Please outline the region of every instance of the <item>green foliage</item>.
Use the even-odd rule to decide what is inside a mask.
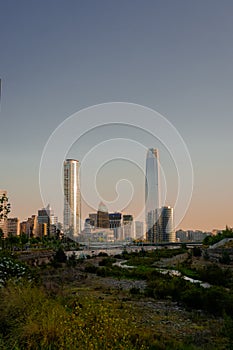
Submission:
[[[9,203],[8,204],[8,199],[4,193],[0,199],[0,219],[6,219],[9,213],[10,213],[11,207]]]
[[[107,266],[111,267],[113,263],[117,262],[116,261],[116,259],[111,257],[106,257],[108,258],[105,258],[100,261],[99,262],[99,266]]]
[[[105,252],[100,252],[98,255],[98,257],[108,257],[108,254]]]
[[[201,281],[202,280],[211,284],[221,286],[227,287],[230,286],[229,284],[232,278],[232,273],[230,269],[220,269],[222,268],[215,264],[211,264],[213,265],[206,266],[206,267],[199,270],[198,270]]]
[[[230,256],[228,251],[224,250],[222,252],[222,256],[219,260],[220,263],[224,264],[229,265],[231,261]]]
[[[54,261],[58,263],[65,263],[67,261],[67,257],[63,249],[60,247],[56,252],[54,256]]]
[[[114,257],[119,257],[125,260],[128,260],[127,265],[134,266],[150,266],[154,264],[156,262],[163,258],[171,258],[175,256],[183,253],[186,252],[186,249],[180,248],[176,249],[157,249],[145,251],[144,248],[137,252],[132,252],[130,253],[125,250],[126,251],[123,251],[121,256],[116,256]]]
[[[23,247],[27,242],[28,244],[29,239],[27,235],[24,233],[23,232],[20,236],[20,241],[22,249]]]
[[[98,267],[92,264],[89,264],[85,266],[85,271],[91,273],[97,273],[98,269]]]
[[[202,255],[202,251],[200,247],[194,247],[193,250],[193,256],[196,257],[200,257]]]
[[[181,274],[188,277],[195,279],[200,279],[200,275],[198,271],[199,270],[193,269],[192,270],[189,266],[187,267],[184,265],[186,264],[181,264],[178,269]]]
[[[0,287],[5,284],[10,280],[18,281],[28,279],[26,280],[31,280],[35,279],[35,276],[29,268],[28,266],[21,262],[16,260],[12,254],[8,254],[4,252],[2,252],[0,256]]]
[[[233,318],[233,293],[229,291],[224,288],[216,286],[209,288],[204,288],[197,284],[188,282],[178,277],[161,276],[156,279],[149,281],[146,291],[146,295],[158,299],[162,299],[171,298],[175,301],[181,302],[188,307],[194,309],[201,309],[208,312],[208,313],[220,316],[226,314]]]
[[[75,252],[73,252],[72,255],[70,255],[66,262],[67,264],[67,266],[74,267],[77,265],[77,258]]]
[[[226,227],[226,229],[221,232],[223,233],[218,233],[217,235],[213,236],[206,236],[204,240],[203,239],[203,244],[206,245],[212,245],[220,241],[225,238],[233,238],[233,229],[231,228]]]
[[[133,288],[129,288],[131,289],[129,290],[132,295],[139,295],[140,293],[140,288],[135,287],[131,287]]]
[[[1,333],[0,338],[4,349],[27,349],[31,350],[68,349],[81,349],[85,350],[94,349],[111,349],[115,350],[126,349],[130,350],[137,349],[149,349],[148,342],[136,325],[136,320],[129,307],[123,309],[118,302],[113,302],[109,303],[93,298],[79,297],[72,301],[72,305],[62,305],[58,299],[52,299],[46,295],[42,289],[30,285],[20,286],[10,284],[0,291],[0,296],[2,301],[0,305],[0,325]]]

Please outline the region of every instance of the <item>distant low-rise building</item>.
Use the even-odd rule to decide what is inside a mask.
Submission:
[[[20,234],[20,222],[19,218],[8,218],[7,221],[7,226],[8,236],[10,235],[15,236],[19,236]]]
[[[182,242],[202,242],[206,236],[211,235],[211,232],[205,232],[198,230],[183,230],[181,229],[176,231],[176,237],[177,241]]]
[[[35,215],[33,215],[25,221],[21,222],[20,225],[20,234],[24,234],[28,236],[26,237],[36,237],[38,234],[38,227],[37,216]]]

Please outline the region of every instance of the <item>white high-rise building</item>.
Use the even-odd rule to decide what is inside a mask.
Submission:
[[[160,200],[159,185],[159,156],[158,149],[151,148],[147,150],[146,165],[146,173],[145,196],[145,214],[146,224],[147,240],[151,242],[156,242],[160,241],[158,224],[159,214]]]
[[[71,159],[67,159],[64,163],[64,233],[69,236],[76,238],[80,234],[81,230],[81,197],[80,193],[79,170],[79,165],[80,165],[78,160]]]

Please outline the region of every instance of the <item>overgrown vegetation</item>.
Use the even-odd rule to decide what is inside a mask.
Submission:
[[[232,336],[228,333],[233,329],[233,292],[229,282],[232,278],[231,274],[227,269],[223,270],[217,265],[210,265],[201,271],[193,269],[190,262],[193,254],[188,254],[188,258],[178,266],[186,272],[194,273],[203,280],[207,280],[215,286],[206,289],[197,284],[190,283],[179,277],[173,277],[161,274],[158,270],[156,264],[162,259],[169,259],[186,252],[186,249],[168,249],[148,251],[141,250],[135,253],[129,253],[125,251],[120,255],[113,257],[102,254],[95,258],[86,260],[77,259],[74,253],[67,260],[61,248],[55,253],[53,263],[40,269],[42,283],[40,285],[32,280],[25,279],[20,283],[13,278],[6,279],[4,287],[0,288],[0,349],[33,349],[37,350],[74,349],[133,349],[183,350],[212,349],[212,343],[206,343],[210,336],[214,339],[215,349],[230,349]],[[179,318],[171,319],[169,308],[160,316],[161,311],[157,310],[152,318],[152,309],[148,311],[148,315],[144,317],[144,306],[137,306],[137,302],[147,303],[152,306],[158,303],[173,303],[184,310],[197,310],[195,314],[190,313],[190,317],[196,318],[196,332],[188,322],[183,334],[178,330],[174,332],[165,332],[169,324],[183,328],[184,320]],[[88,273],[103,277],[111,276],[118,282],[128,280],[131,284],[126,293],[119,289],[114,292],[110,289],[102,294],[97,292],[99,287],[91,289],[84,287]],[[126,259],[128,265],[135,268],[120,267],[113,264]],[[84,279],[80,281],[81,290],[74,288],[77,274]],[[143,280],[145,287],[139,289],[138,280]],[[199,310],[209,315],[204,317]],[[18,264],[13,256],[14,264]],[[215,285],[217,279],[219,286]]]
[[[233,229],[231,228],[226,227],[226,229],[221,232],[223,233],[218,233],[217,235],[213,236],[206,236],[204,240],[203,239],[203,244],[206,245],[212,245],[220,241],[225,238],[233,238]]]
[[[204,288],[196,283],[191,283],[186,281],[180,277],[172,277],[168,274],[163,276],[153,264],[159,260],[158,256],[167,257],[172,257],[184,251],[181,250],[163,250],[155,251],[132,253],[122,252],[122,258],[127,259],[127,265],[136,267],[134,268],[122,268],[111,264],[116,261],[110,257],[102,260],[100,267],[90,264],[85,267],[87,272],[95,273],[99,276],[104,277],[114,277],[120,279],[126,278],[129,279],[142,279],[147,281],[147,288],[144,295],[158,299],[171,299],[184,305],[189,308],[197,309],[201,309],[211,314],[220,316],[227,315],[233,318],[233,279],[232,272],[228,269],[221,269],[218,265],[212,264],[203,268],[195,269],[191,268],[190,257],[185,262],[177,267],[182,274],[209,283],[214,286],[208,288]]]

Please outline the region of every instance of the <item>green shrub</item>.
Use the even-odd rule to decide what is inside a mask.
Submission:
[[[116,261],[116,259],[111,257],[106,257],[108,258],[105,258],[100,261],[99,262],[99,266],[107,266],[111,267],[113,263],[117,262]]]
[[[64,251],[60,246],[59,248],[56,252],[54,256],[54,261],[58,263],[63,263],[67,261],[67,257]]]

